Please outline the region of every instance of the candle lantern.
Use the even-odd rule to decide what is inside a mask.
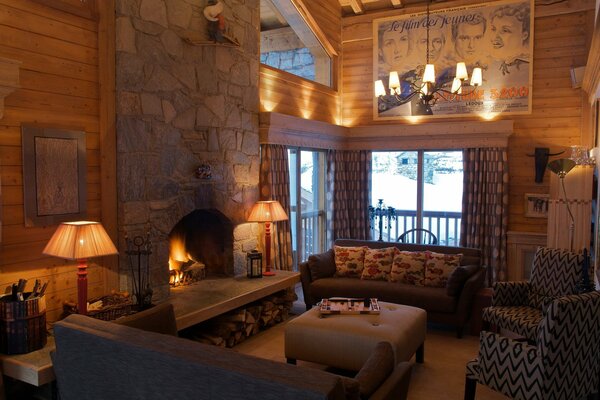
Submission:
[[[262,278],[262,254],[256,250],[253,250],[247,254],[247,278]]]

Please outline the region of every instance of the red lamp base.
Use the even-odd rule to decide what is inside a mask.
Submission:
[[[265,276],[272,276],[276,275],[274,271],[270,270],[266,271],[264,271],[262,275]]]

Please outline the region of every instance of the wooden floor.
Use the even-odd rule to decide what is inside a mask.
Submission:
[[[465,366],[468,361],[476,356],[478,351],[478,337],[466,335],[461,339],[457,339],[453,329],[446,330],[441,327],[429,327],[425,343],[425,363],[414,365],[408,396],[408,400],[453,400],[462,399],[464,395]],[[233,349],[240,352],[285,363],[284,348],[284,330],[285,322],[248,339]],[[506,399],[506,397],[483,386],[478,384],[476,399],[495,400]],[[322,366],[306,362],[298,361],[299,366],[324,369]],[[298,312],[302,312],[302,306],[298,301],[293,309]]]

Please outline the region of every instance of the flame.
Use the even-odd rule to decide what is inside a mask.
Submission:
[[[184,237],[177,235],[173,235],[170,239],[169,246],[170,250],[169,263],[169,270],[179,270],[182,264],[190,259],[189,255],[186,250],[185,242]]]

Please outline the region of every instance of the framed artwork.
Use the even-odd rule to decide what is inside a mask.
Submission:
[[[33,126],[22,126],[23,178],[25,227],[54,225],[60,222],[85,219],[86,214],[86,202],[87,198],[86,183],[86,163],[85,132]]]
[[[525,217],[538,218],[547,218],[548,214],[549,196],[548,194],[525,194]]]
[[[407,14],[373,20],[373,82],[381,80],[387,94],[373,99],[373,120],[386,120],[401,119],[412,116],[423,116],[427,118],[440,118],[474,116],[486,117],[497,114],[530,114],[531,110],[533,67],[533,0],[502,0],[430,11],[429,19],[426,13]],[[424,67],[427,61],[435,66],[435,85],[449,90],[435,93],[436,103],[428,110],[423,107],[418,95],[408,99],[411,89],[421,86]],[[457,62],[465,62],[470,79],[474,67],[482,68],[483,82],[475,91],[464,88],[462,94],[449,94],[455,76]],[[389,78],[392,71],[398,72],[401,94],[391,95],[388,86]]]

